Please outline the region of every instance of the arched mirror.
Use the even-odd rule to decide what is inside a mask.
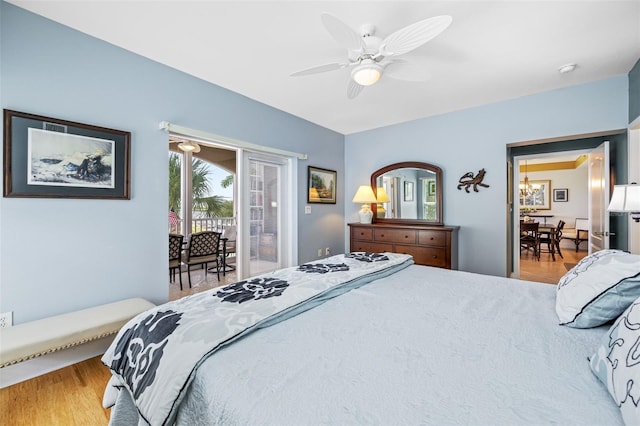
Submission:
[[[374,214],[373,221],[378,222],[418,224],[443,225],[442,169],[435,165],[419,162],[401,162],[384,167],[374,172],[371,176],[371,185],[380,203],[371,206]]]

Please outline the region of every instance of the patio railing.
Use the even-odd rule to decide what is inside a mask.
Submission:
[[[221,217],[217,218],[202,218],[192,219],[191,224],[191,232],[188,234],[205,231],[221,231],[228,226],[235,225],[236,221],[234,217]],[[183,223],[183,219],[179,219],[176,225],[169,225],[169,233],[181,233]]]

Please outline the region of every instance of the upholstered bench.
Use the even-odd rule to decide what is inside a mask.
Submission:
[[[38,320],[0,329],[0,369],[20,362],[102,338],[117,333],[122,326],[136,315],[155,306],[143,298],[132,298]]]

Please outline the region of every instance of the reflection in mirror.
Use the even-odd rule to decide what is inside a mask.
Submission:
[[[394,222],[411,222],[435,224],[442,224],[442,172],[440,168],[431,164],[415,162],[405,162],[394,164],[383,168],[373,173],[371,177],[371,186],[375,189],[378,204],[374,206],[374,217],[375,221]]]

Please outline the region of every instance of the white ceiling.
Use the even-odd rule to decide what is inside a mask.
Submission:
[[[14,4],[101,39],[343,134],[356,132],[628,73],[640,56],[640,1],[518,1],[278,1],[127,1],[105,0],[83,1],[39,1],[7,0]],[[376,24],[378,35],[383,37],[418,20],[445,14],[453,16],[453,24],[439,36],[404,57],[422,59],[432,77],[428,82],[412,83],[383,77],[379,83],[366,89],[355,99],[348,100],[345,93],[350,70],[345,69],[302,77],[289,77],[292,72],[322,64],[343,61],[347,54],[325,30],[320,19],[321,12],[329,12],[355,29],[366,23]],[[559,74],[557,68],[572,61],[579,65],[573,73]]]

